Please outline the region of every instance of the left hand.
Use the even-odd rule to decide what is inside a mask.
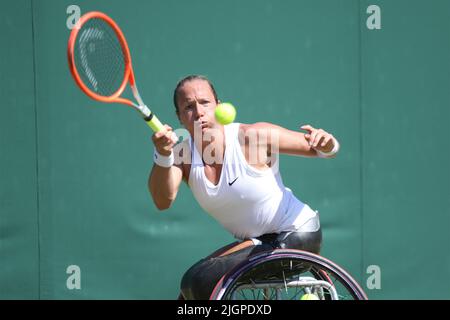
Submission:
[[[309,132],[304,135],[311,148],[324,152],[329,152],[333,150],[335,138],[331,134],[327,132],[322,129],[318,129],[314,128],[310,125],[304,125],[300,128]]]

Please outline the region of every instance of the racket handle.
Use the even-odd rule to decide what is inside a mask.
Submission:
[[[156,116],[152,113],[151,113],[149,117],[145,119],[145,120],[147,124],[154,132],[165,131],[165,127],[164,126]]]
[[[145,119],[146,122],[149,127],[155,132],[166,131],[164,126],[156,116],[152,113],[147,119]],[[174,131],[172,134],[171,138],[174,143],[178,142],[178,138]]]

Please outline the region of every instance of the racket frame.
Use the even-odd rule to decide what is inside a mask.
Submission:
[[[85,14],[78,20],[69,37],[67,53],[68,57],[69,68],[74,79],[77,84],[84,93],[92,99],[106,103],[121,103],[130,106],[139,112],[150,127],[154,132],[164,131],[165,129],[161,122],[158,119],[144,103],[140,95],[136,86],[129,48],[124,35],[119,27],[112,18],[101,12],[93,11]],[[118,38],[125,60],[125,67],[123,80],[117,91],[109,96],[103,96],[96,93],[91,90],[85,85],[80,76],[76,67],[74,51],[76,39],[83,25],[88,21],[95,18],[101,19],[107,23],[114,31]],[[137,104],[128,99],[119,96],[125,91],[126,84],[129,83],[134,97],[138,103]]]

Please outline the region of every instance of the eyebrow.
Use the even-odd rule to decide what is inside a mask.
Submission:
[[[188,105],[195,101],[195,99],[185,99],[185,100],[180,102],[184,105]],[[210,98],[206,97],[199,97],[197,100],[197,101],[202,102],[210,102],[211,100]]]

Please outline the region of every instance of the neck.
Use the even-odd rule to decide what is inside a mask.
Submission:
[[[215,128],[212,128],[205,132],[195,132],[194,136],[194,140],[197,150],[201,150],[201,155],[203,160],[205,164],[222,164],[223,162],[225,147],[225,138],[224,129],[223,125]]]

